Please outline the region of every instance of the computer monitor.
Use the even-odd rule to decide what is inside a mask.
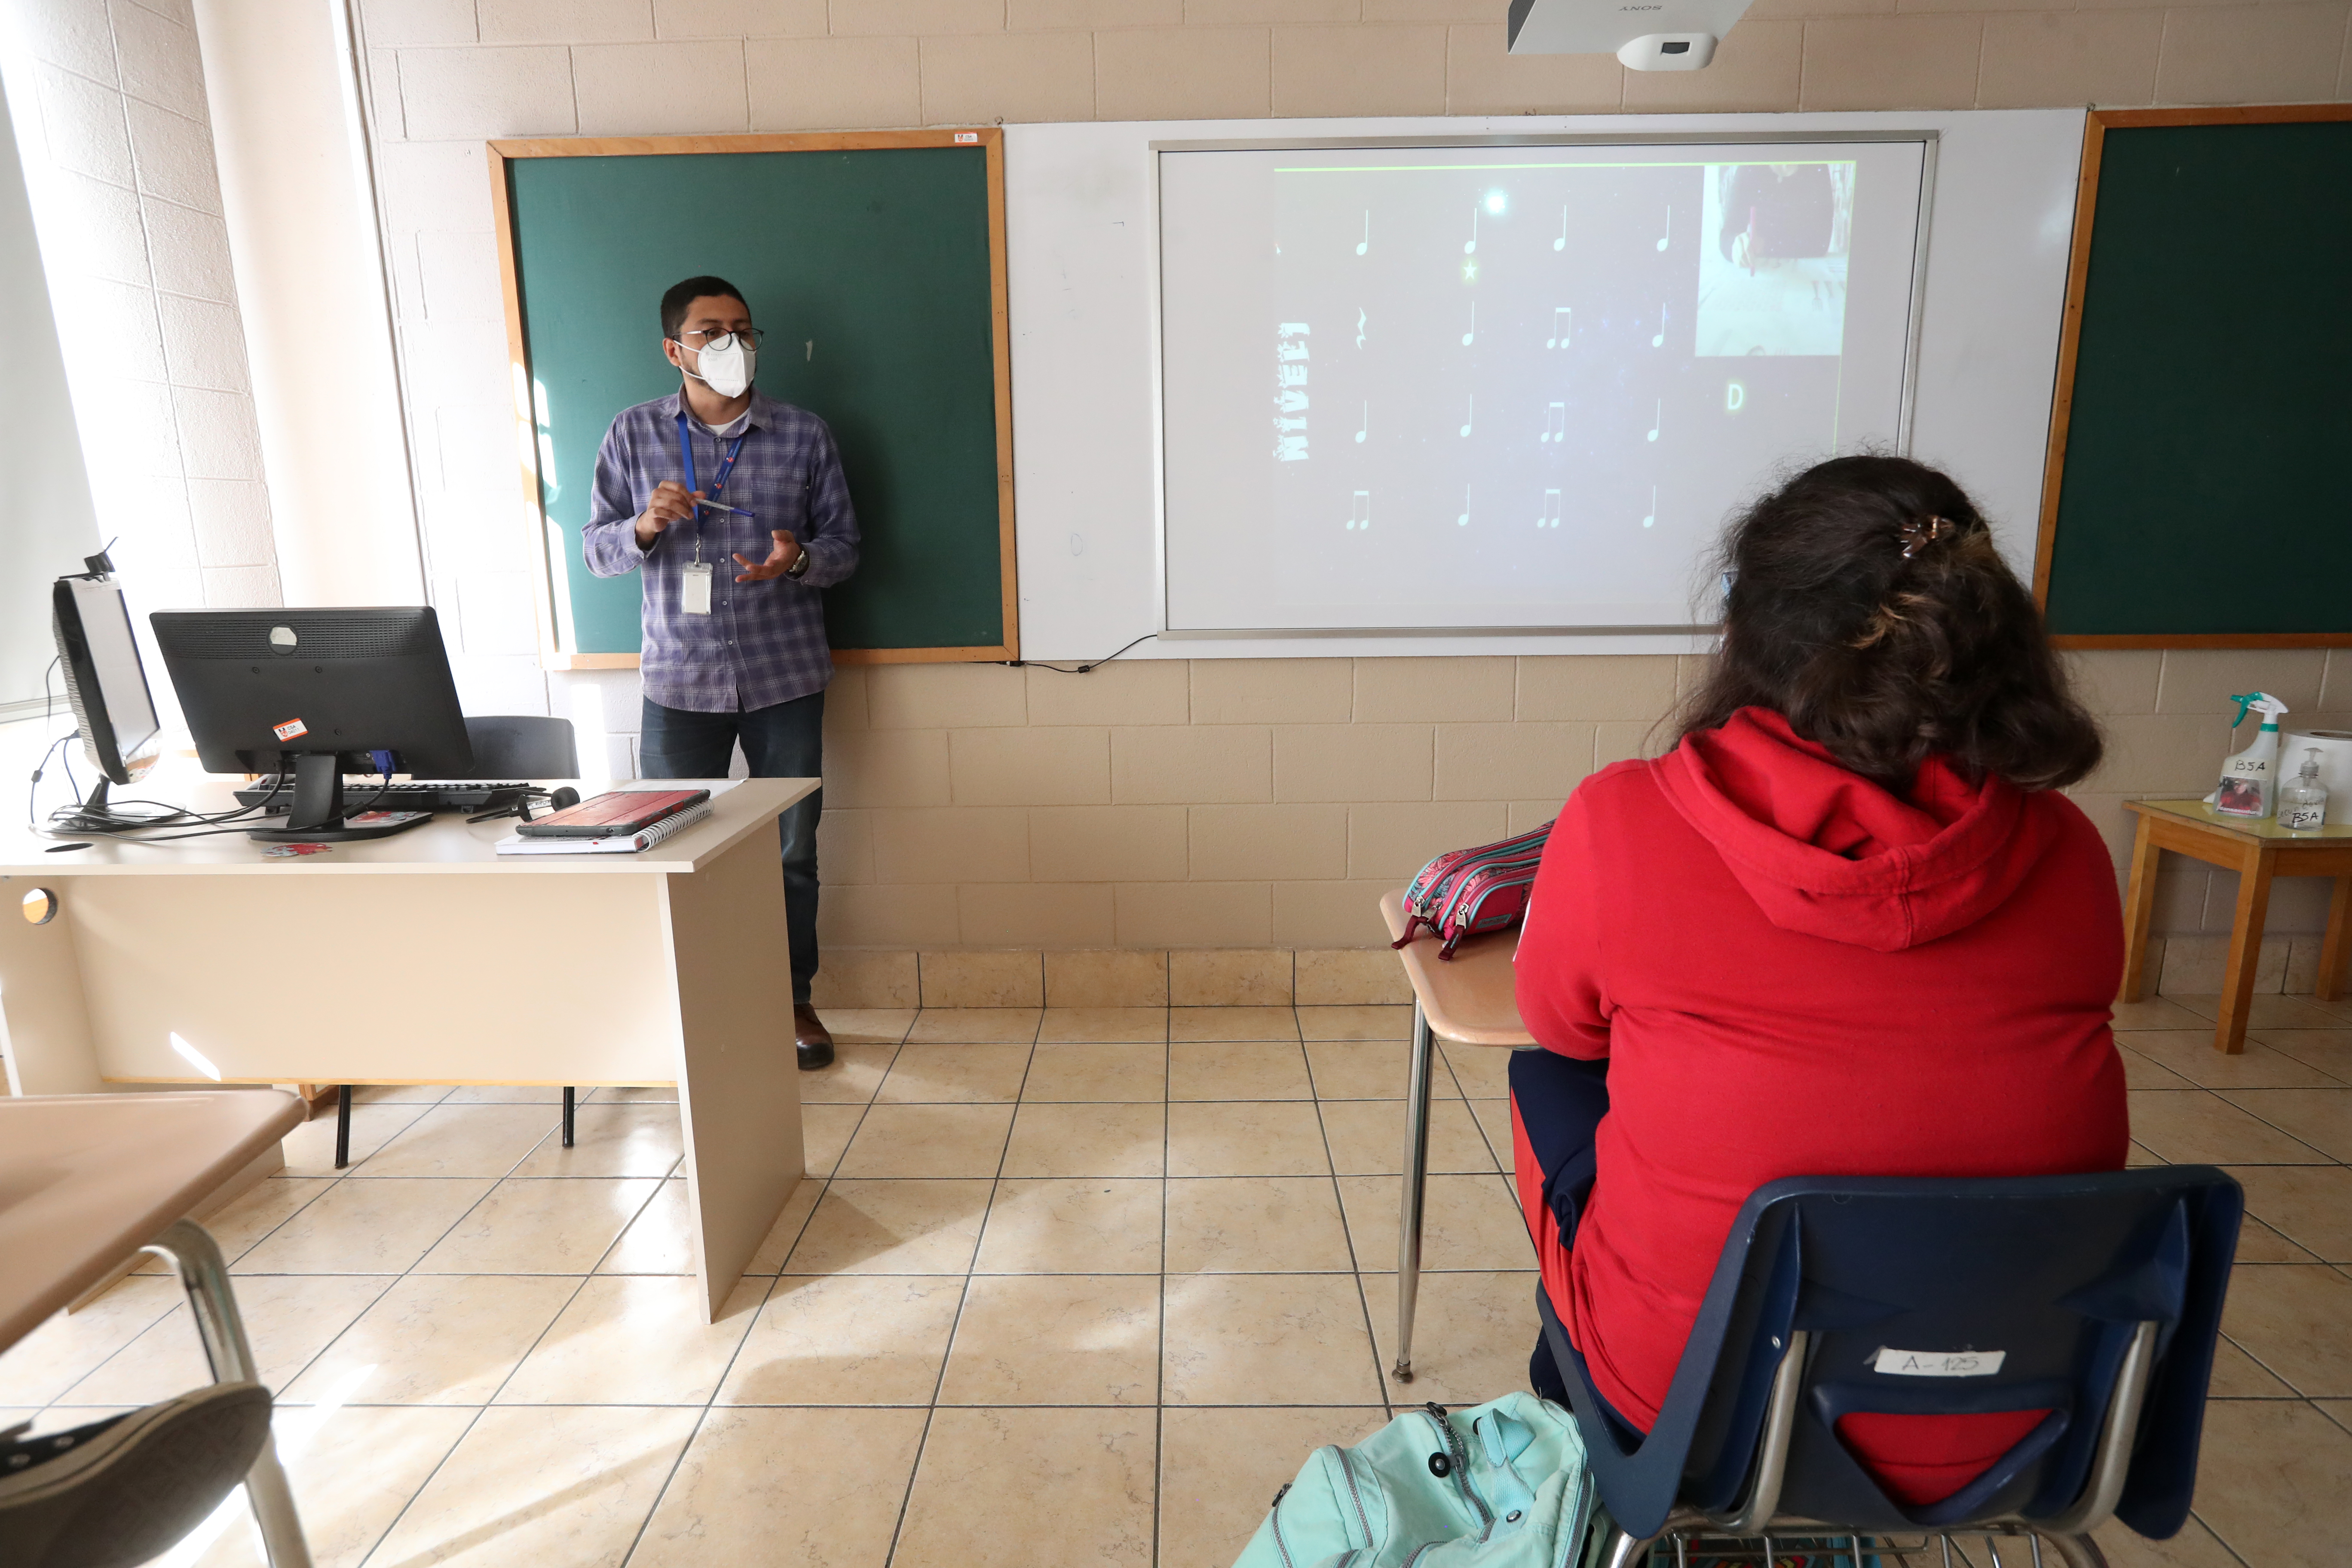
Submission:
[[[284,829],[259,830],[255,837],[320,839],[380,837],[411,824],[349,827],[343,821],[342,773],[388,771],[438,777],[465,776],[472,767],[472,752],[436,614],[430,607],[162,611],[151,616],[158,645],[205,769],[215,773],[293,772],[293,798]]]
[[[90,574],[58,579],[52,590],[53,632],[69,701],[86,756],[101,775],[79,811],[82,820],[104,816],[110,784],[130,784],[154,763],[160,726],[121,586],[102,554],[92,558]]]

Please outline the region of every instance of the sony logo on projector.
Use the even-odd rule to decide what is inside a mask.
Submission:
[[[1512,0],[1507,16],[1507,51],[1512,54],[1612,53],[1628,68],[1640,70],[1696,70],[1710,63],[1717,42],[1748,9],[1748,0]]]

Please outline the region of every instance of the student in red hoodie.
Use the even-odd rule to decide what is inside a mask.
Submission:
[[[2096,725],[2071,696],[2028,594],[1998,555],[1985,521],[1952,479],[1906,458],[1857,456],[1821,464],[1754,505],[1729,531],[1721,563],[1731,574],[1721,647],[1668,755],[1612,765],[1578,786],[1549,836],[1517,957],[1517,1001],[1542,1050],[1517,1053],[1512,1072],[1517,1181],[1549,1295],[1604,1399],[1636,1428],[1654,1422],[1738,1209],[1757,1186],[1789,1175],[2000,1176],[2120,1169],[2128,1142],[2124,1080],[2109,1026],[2123,952],[2115,870],[2098,833],[2059,789],[2085,776],[2101,756]],[[2024,1417],[1886,1417],[1845,1436],[1891,1493],[1916,1505],[1951,1494],[2010,1447],[2034,1420]],[[1542,1194],[1544,1176],[1583,1155],[1596,1173],[1570,1239]],[[1538,1391],[1565,1401],[1557,1369],[1540,1340],[1530,1369]]]

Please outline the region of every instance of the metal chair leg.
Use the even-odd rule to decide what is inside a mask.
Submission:
[[[1646,1559],[1654,1540],[1634,1538],[1612,1521],[1609,1525],[1610,1533],[1597,1568],[1633,1568]]]
[[[199,1224],[185,1219],[176,1222],[145,1249],[171,1259],[178,1269],[215,1382],[259,1382],[257,1371],[232,1290],[225,1260],[213,1238]],[[265,1441],[247,1478],[247,1496],[272,1568],[311,1568],[311,1559],[273,1437]],[[349,1088],[342,1090],[347,1110]]]
[[[575,1090],[573,1086],[565,1086],[562,1090],[561,1139],[562,1147],[571,1148],[574,1146],[575,1135],[574,1115],[575,1111]]]
[[[348,1164],[352,1108],[352,1089],[351,1085],[345,1084],[338,1087],[337,1128],[335,1144],[334,1167],[340,1170]]]
[[[2048,1541],[2069,1568],[2109,1568],[2102,1550],[2092,1537],[2086,1535],[2050,1536],[2039,1538]]]
[[[1401,1384],[1412,1381],[1411,1356],[1421,1258],[1427,1157],[1429,1107],[1433,1049],[1431,1031],[1419,1001],[1415,1002],[1402,1180],[1397,1289],[1398,1321],[1396,1358],[1391,1375]]]

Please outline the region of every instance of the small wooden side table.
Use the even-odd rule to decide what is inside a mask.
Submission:
[[[2217,1051],[2242,1054],[2272,881],[2277,876],[2330,876],[2336,879],[2321,954],[2315,994],[2322,1000],[2334,1000],[2343,992],[2348,945],[2352,945],[2352,825],[2333,824],[2313,831],[2281,829],[2274,817],[2253,819],[2220,815],[2200,800],[2135,800],[2125,805],[2138,816],[2126,900],[2126,963],[2119,1000],[2138,1001],[2144,993],[2146,952],[2155,895],[2159,850],[2170,850],[2238,873],[2240,880],[2215,1038]]]

